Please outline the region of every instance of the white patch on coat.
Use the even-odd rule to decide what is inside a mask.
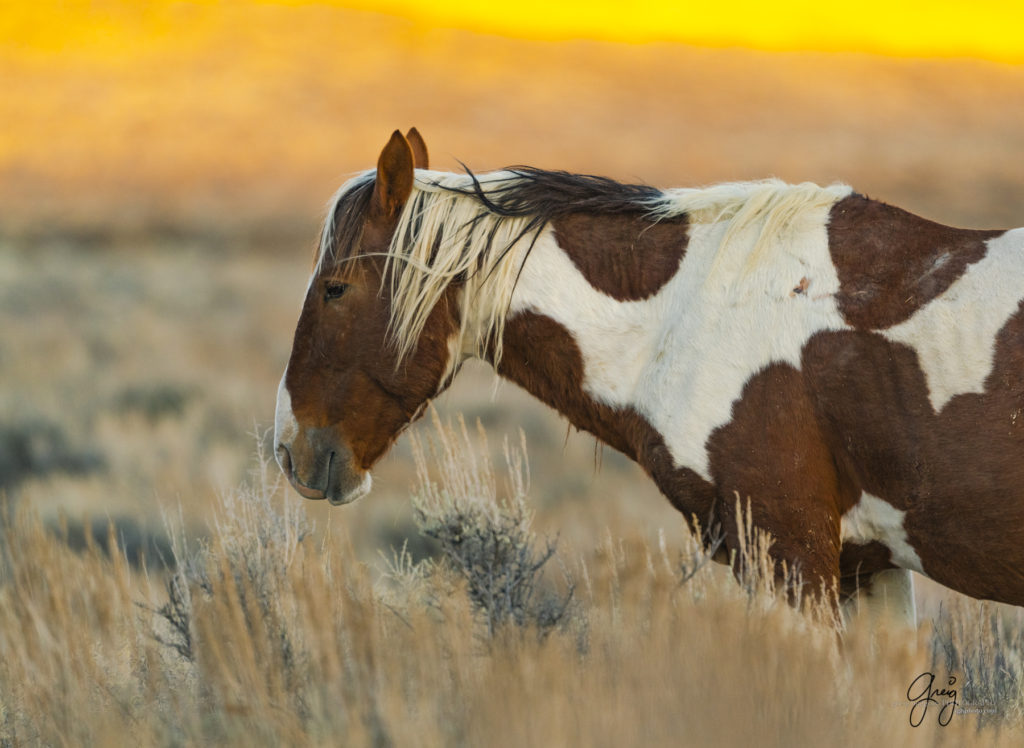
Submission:
[[[275,412],[274,446],[275,450],[275,457],[281,465],[275,448],[280,445],[290,446],[300,429],[292,411],[290,396],[286,385],[287,365],[279,383]],[[302,302],[305,304],[313,287],[317,276],[315,272],[309,278]]]
[[[927,383],[930,401],[936,413],[952,398],[960,393],[984,393],[984,384],[992,369],[997,335],[1017,309],[1024,294],[1024,229],[1016,229],[988,241],[986,257],[973,264],[943,293],[902,323],[881,332],[890,340],[904,344],[915,350]]]
[[[861,494],[858,503],[841,518],[841,542],[862,545],[877,541],[889,549],[892,562],[902,568],[924,573],[922,562],[916,551],[909,542],[904,523],[905,513],[883,500],[865,492]]]
[[[780,226],[777,214],[745,215],[742,227],[730,220],[691,224],[688,246],[679,271],[653,296],[642,301],[618,301],[594,288],[557,244],[551,231],[544,233],[525,263],[509,313],[530,310],[550,317],[568,329],[580,348],[584,366],[584,389],[592,398],[611,407],[635,407],[663,437],[678,467],[688,467],[710,481],[710,468],[706,445],[710,433],[731,420],[733,406],[751,377],[772,363],[783,362],[799,368],[801,350],[810,337],[819,331],[848,329],[834,299],[840,285],[828,248],[826,227],[830,206],[850,191],[848,187],[820,189],[816,200],[797,211],[785,211],[786,221]]]
[[[287,368],[280,381],[278,389],[275,414],[275,421],[274,438],[275,452],[278,445],[290,446],[298,432],[299,428],[291,408],[290,396],[285,381],[287,373]]]
[[[647,300],[621,302],[595,289],[556,242],[552,230],[548,228],[537,242],[524,265],[513,298],[510,316],[527,310],[548,316],[568,329],[580,348],[584,361],[584,389],[592,396],[609,405],[626,405],[633,401],[643,371],[653,357],[664,307],[664,291]]]

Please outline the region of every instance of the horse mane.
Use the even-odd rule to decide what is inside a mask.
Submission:
[[[719,184],[704,188],[658,189],[647,185],[625,184],[603,177],[517,166],[482,175],[416,170],[413,190],[402,211],[385,257],[385,279],[389,279],[392,302],[389,329],[400,362],[414,349],[428,317],[451,282],[461,282],[460,325],[457,349],[483,358],[489,351],[495,364],[500,359],[505,321],[523,263],[539,236],[556,218],[573,213],[617,214],[647,217],[652,223],[685,215],[690,223],[725,223],[727,227],[719,246],[724,247],[742,231],[761,223],[749,262],[756,258],[764,238],[785,230],[802,211],[832,203],[851,191],[843,184],[824,188],[807,182],[794,186],[777,179]],[[317,271],[365,254],[338,256],[356,247],[374,185],[374,169],[353,176],[332,198],[319,243]]]

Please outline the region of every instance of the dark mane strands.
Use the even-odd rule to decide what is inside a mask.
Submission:
[[[466,231],[468,241],[476,224],[490,214],[505,218],[529,218],[518,234],[505,244],[491,261],[487,277],[497,268],[514,246],[526,237],[532,235],[524,254],[528,256],[545,228],[560,216],[576,213],[632,214],[649,217],[653,223],[661,219],[653,211],[654,201],[663,194],[659,189],[646,185],[625,184],[606,177],[573,173],[562,170],[553,171],[521,165],[507,167],[499,172],[509,177],[489,183],[486,190],[471,168],[459,161],[472,185],[468,189],[434,183],[449,193],[474,198],[487,212],[477,214],[469,224],[457,229]],[[491,252],[498,226],[494,225],[486,240],[487,253]],[[516,284],[522,269],[521,265],[516,275]]]
[[[611,214],[650,214],[654,201],[663,194],[661,190],[648,185],[625,184],[606,177],[571,173],[564,171],[550,171],[528,166],[513,166],[502,170],[510,175],[509,179],[492,183],[486,190],[473,172],[463,164],[472,186],[468,189],[445,187],[448,191],[474,197],[490,212],[505,217],[535,216],[545,223],[569,213],[584,212]]]
[[[501,247],[491,269],[523,238],[533,234],[527,253],[546,227],[559,217],[575,213],[631,214],[648,218],[653,224],[663,217],[654,213],[655,204],[665,193],[649,185],[621,183],[611,178],[518,165],[501,170],[503,178],[484,184],[470,168],[460,162],[470,183],[465,188],[434,181],[431,186],[445,192],[474,199],[484,209],[465,225],[448,229],[465,233],[467,244],[471,239],[475,225],[490,215],[505,218],[529,218],[521,231]],[[353,247],[359,238],[374,184],[374,171],[353,178],[354,184],[337,197],[325,224],[319,253],[321,265],[333,266],[347,257],[338,256],[338,250]],[[422,207],[432,198],[429,192],[415,191],[406,209],[413,211],[414,219],[409,231],[398,240],[397,246],[407,246],[420,236]],[[497,229],[495,225],[487,237],[487,251],[491,251]],[[441,232],[431,240],[435,247],[441,245]]]

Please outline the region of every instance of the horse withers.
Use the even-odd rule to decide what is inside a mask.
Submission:
[[[288,364],[279,388],[275,437],[278,462],[300,495],[343,505],[369,492],[371,467],[472,356],[481,359],[596,437],[638,462],[685,517],[721,523],[730,553],[740,548],[737,496],[747,501],[754,525],[772,534],[772,558],[800,570],[807,589],[835,597],[861,590],[890,597],[898,612],[913,619],[911,569],[970,596],[1024,605],[1024,232],[948,228],[855,193],[848,186],[789,185],[776,180],[663,190],[596,177],[521,167],[480,175],[430,171],[424,140],[414,131],[392,134],[376,166],[343,184],[330,205]]]

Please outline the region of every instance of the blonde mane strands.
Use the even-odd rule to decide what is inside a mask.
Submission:
[[[461,280],[460,326],[456,349],[462,354],[484,358],[489,351],[495,364],[500,360],[505,320],[520,269],[528,248],[536,234],[530,230],[531,217],[510,217],[493,214],[477,198],[460,193],[473,187],[469,176],[418,171],[413,193],[400,217],[386,261],[386,276],[390,277],[393,300],[391,330],[400,361],[414,349],[428,317],[452,281]],[[519,178],[506,171],[476,177],[480,187],[485,193],[496,185],[506,188]]]
[[[744,269],[749,273],[761,258],[761,250],[773,242],[777,243],[787,235],[800,215],[813,209],[829,206],[852,192],[848,185],[836,184],[824,187],[808,182],[793,185],[776,179],[749,182],[727,183],[698,189],[680,188],[667,190],[652,204],[651,217],[657,219],[687,214],[691,223],[728,223],[712,268],[712,274],[726,254],[726,250],[741,233],[760,224],[757,237],[746,258]],[[747,245],[737,241],[737,248],[741,250]]]

